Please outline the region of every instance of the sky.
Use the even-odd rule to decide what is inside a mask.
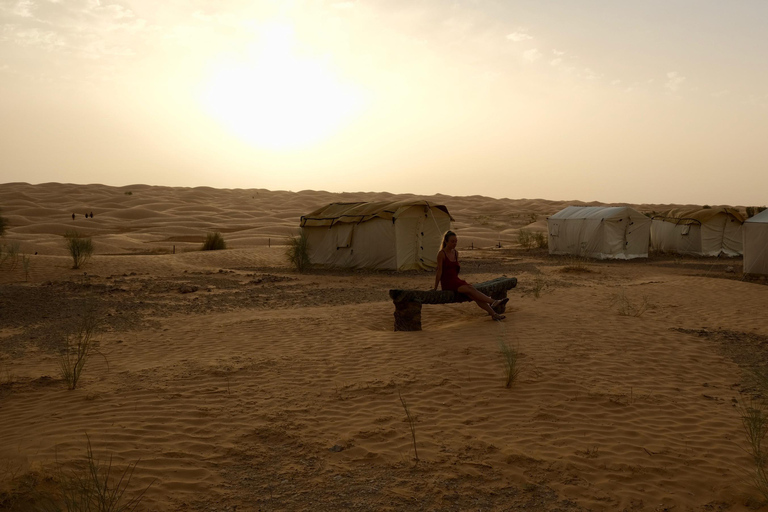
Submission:
[[[768,202],[768,64],[768,3],[763,0],[650,0],[636,1],[594,0],[303,0],[162,0],[0,0],[0,182],[138,184],[286,190],[370,191],[636,203],[764,205]]]

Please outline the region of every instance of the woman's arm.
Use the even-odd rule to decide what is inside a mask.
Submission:
[[[440,283],[442,271],[443,261],[445,256],[443,251],[439,251],[437,258],[437,264],[436,275],[435,279],[434,290],[437,290]]]

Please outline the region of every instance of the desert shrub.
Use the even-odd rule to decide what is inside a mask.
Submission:
[[[86,433],[87,443],[85,464],[76,470],[66,471],[59,469],[58,474],[59,488],[52,498],[53,505],[51,509],[57,512],[130,512],[137,509],[147,491],[154,482],[133,496],[128,496],[126,492],[139,461],[129,464],[121,474],[114,470],[112,456],[105,462],[95,457],[90,440]]]
[[[133,195],[132,191],[127,191],[123,194],[128,195]]]
[[[17,242],[13,242],[8,245],[4,247],[5,253],[0,256],[0,264],[8,262],[10,270],[15,269],[18,263],[20,254],[20,244]]]
[[[517,349],[511,346],[501,338],[499,341],[500,351],[504,368],[505,382],[505,388],[511,388],[520,372],[519,357],[519,353]]]
[[[540,231],[533,233],[533,241],[537,248],[541,249],[548,248],[548,235],[543,232]]]
[[[302,272],[308,269],[311,265],[309,254],[309,248],[308,239],[306,233],[302,230],[297,236],[289,237],[287,241],[287,246],[286,255],[291,265],[295,267],[297,271]]]
[[[95,347],[95,337],[97,333],[98,325],[98,321],[93,313],[87,311],[80,321],[74,333],[65,337],[66,345],[64,350],[59,359],[60,373],[62,377],[66,382],[69,390],[74,390],[78,383],[84,368],[91,355],[95,353],[101,355],[106,359]]]
[[[82,236],[76,231],[67,231],[64,236],[65,240],[65,244],[68,251],[73,259],[73,269],[77,269],[91,257],[93,253],[93,246],[91,238]]]
[[[534,239],[533,235],[529,230],[525,229],[520,229],[518,233],[518,243],[522,248],[526,249],[530,249],[534,244]]]
[[[226,249],[226,244],[222,236],[219,232],[211,232],[213,233],[208,233],[204,242],[201,250],[205,251],[212,250],[221,250]]]
[[[709,205],[703,205],[702,209],[710,209],[713,208]]]
[[[620,316],[627,316],[640,317],[650,308],[650,302],[647,296],[643,296],[641,303],[635,303],[627,297],[624,289],[621,288],[611,303],[617,307],[617,311]]]

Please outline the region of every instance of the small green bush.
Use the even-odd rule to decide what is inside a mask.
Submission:
[[[521,247],[525,249],[529,249],[533,247],[534,241],[533,235],[529,230],[525,229],[520,229],[518,233],[518,242]]]
[[[82,237],[77,231],[67,231],[64,236],[66,241],[65,244],[69,252],[73,259],[73,269],[79,269],[81,265],[85,263],[93,254],[93,246],[91,238]]]
[[[309,248],[308,239],[303,229],[298,236],[293,236],[288,239],[288,247],[286,251],[286,255],[290,263],[295,267],[297,271],[302,272],[308,269],[311,265],[309,254]]]
[[[214,250],[221,250],[226,249],[226,244],[222,236],[219,232],[215,232],[211,233],[208,233],[201,249],[205,251]]]
[[[540,231],[533,233],[533,240],[535,245],[540,249],[548,248],[548,235],[543,232]]]

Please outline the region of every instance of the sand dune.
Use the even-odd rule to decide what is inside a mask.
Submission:
[[[139,460],[128,493],[148,487],[141,510],[552,510],[569,511],[758,510],[762,499],[753,485],[739,409],[755,391],[745,379],[744,367],[768,359],[761,348],[768,339],[768,320],[756,312],[768,299],[768,287],[739,280],[741,259],[655,257],[631,262],[576,261],[516,247],[518,229],[542,230],[544,218],[571,202],[435,196],[451,210],[461,242],[463,276],[474,283],[502,275],[518,276],[505,322],[494,323],[472,304],[424,305],[422,332],[394,332],[389,288],[429,288],[435,278],[428,272],[314,271],[300,275],[286,265],[282,240],[297,229],[299,216],[328,202],[408,197],[382,193],[355,194],[135,186],[0,184],[0,204],[10,224],[2,244],[16,243],[32,259],[28,274],[6,261],[0,268],[0,510],[33,510],[84,459],[87,433],[96,455],[120,468]],[[77,389],[68,391],[57,370],[64,336],[72,333],[88,310],[102,321],[97,354],[90,359]],[[72,227],[93,236],[97,254],[80,270],[72,270],[60,236]],[[511,390],[504,387],[499,342],[505,342],[519,350],[521,373]],[[222,231],[230,248],[224,251],[196,251],[210,230]],[[415,419],[418,464],[401,396]],[[639,316],[619,314],[621,301],[646,308]]]

